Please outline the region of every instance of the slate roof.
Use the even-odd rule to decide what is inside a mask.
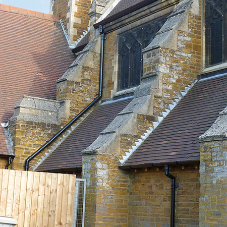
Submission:
[[[104,25],[110,22],[134,11],[139,9],[156,1],[158,0],[120,0],[119,2],[104,19],[94,25],[95,28],[98,28],[99,25]]]
[[[134,153],[126,162],[122,168],[147,166],[165,164],[165,163],[188,162],[199,162],[200,158],[199,141],[199,136],[209,129],[214,122],[218,117],[220,112],[227,106],[227,75],[216,77],[198,81],[194,86],[153,132]]]
[[[110,103],[104,104],[101,105],[86,118],[67,138],[35,171],[48,171],[52,172],[61,170],[62,169],[66,170],[79,168],[80,170],[82,167],[82,156],[81,152],[95,141],[101,132],[111,123],[118,113],[122,111],[133,98],[129,98],[127,99],[121,100]]]
[[[7,122],[13,114],[14,107],[23,97],[23,95],[52,99],[56,99],[56,80],[61,77],[68,67],[76,58],[69,48],[60,26],[55,16],[41,13],[16,7],[0,4],[0,90],[0,123]],[[4,133],[3,129],[0,125],[0,154],[7,155]]]

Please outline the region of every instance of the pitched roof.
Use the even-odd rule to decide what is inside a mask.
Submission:
[[[200,160],[199,140],[199,136],[209,129],[213,123],[218,117],[220,112],[227,106],[227,75],[216,77],[198,81],[188,93],[169,114],[162,122],[144,142],[124,164],[123,168],[129,167],[137,167],[144,166],[159,165],[162,163],[191,162]]]
[[[95,141],[99,135],[111,122],[116,117],[118,113],[122,111],[132,99],[128,97],[128,99],[121,100],[114,102],[101,105],[86,118],[67,138],[35,171],[55,171],[63,169],[71,169],[82,168],[82,156],[81,152]]]
[[[95,28],[98,28],[99,25],[103,25],[108,23],[123,16],[141,8],[154,2],[158,0],[120,0],[116,5],[105,18],[99,18],[102,20],[97,20],[99,21],[95,24],[94,25]]]
[[[58,22],[56,22],[56,16],[41,13],[0,4],[0,33],[0,91],[0,123],[8,121],[13,114],[14,107],[23,97],[23,95],[52,99],[56,99],[56,80],[61,77],[68,67],[75,59],[75,57],[69,48]],[[3,130],[0,125],[0,154],[7,154],[6,146],[5,144]]]
[[[87,32],[87,34],[81,39],[77,45],[72,51],[74,53],[76,53],[82,50],[83,50],[84,47],[89,43],[90,37],[90,32],[91,31]]]

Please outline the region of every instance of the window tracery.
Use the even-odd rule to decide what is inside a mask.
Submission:
[[[166,20],[166,18],[161,18],[161,19],[151,22],[124,33],[119,36],[119,69],[118,84],[119,89],[125,89],[136,86],[140,84],[140,80],[142,73],[142,49],[144,48],[151,42],[155,35],[160,29]]]

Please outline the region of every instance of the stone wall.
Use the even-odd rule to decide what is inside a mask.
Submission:
[[[164,170],[163,166],[155,168],[137,169],[136,172],[132,170],[130,176],[130,185],[128,190],[129,198],[128,210],[129,216],[128,226],[132,227],[147,226],[161,226],[159,227],[169,226],[170,222],[171,204],[171,179],[165,176]],[[197,165],[192,165],[190,166],[184,166],[182,170],[181,166],[175,167],[171,166],[170,171],[171,175],[176,176],[176,187],[175,220],[175,227],[189,227],[198,226],[199,222],[199,197],[200,193],[199,180],[199,171]]]
[[[90,8],[91,4],[91,0],[56,0],[52,2],[52,5],[51,10],[53,14],[59,16],[60,20],[61,19],[68,34],[71,45],[72,44],[82,35],[83,35],[84,30],[85,32],[90,23],[90,19],[88,15]]]
[[[121,158],[146,130],[153,126],[153,122],[157,120],[159,116],[162,116],[162,112],[169,108],[169,104],[175,101],[178,97],[179,93],[192,83],[201,69],[201,17],[197,0],[193,1],[188,0],[183,2],[183,7],[177,7],[172,16],[159,34],[162,38],[158,36],[152,42],[144,51],[143,67],[144,71],[142,79],[141,85],[136,88],[135,93],[134,104],[124,110],[128,117],[127,123],[117,129],[117,120],[112,122],[112,132],[109,128],[109,134],[105,137],[104,133],[99,137],[97,141],[106,141],[100,142],[99,146],[88,148],[83,154],[83,177],[88,180],[87,193],[88,203],[86,220],[87,226],[150,226],[151,223],[157,226],[168,226],[170,221],[170,180],[164,176],[164,169],[158,173],[152,169],[148,171],[149,173],[137,173],[130,179],[130,173],[119,169],[120,161]],[[199,220],[199,171],[193,166],[180,171],[180,167],[171,170],[177,177],[181,183],[177,193],[179,195],[176,208],[177,212],[176,222],[178,226],[198,226]],[[113,32],[106,35],[104,61],[104,98],[110,98],[114,96],[117,90],[117,78],[118,74],[117,69],[118,60],[117,43],[117,32]],[[154,185],[154,193],[150,197],[152,201],[148,206],[143,205],[141,197],[145,201],[151,190],[150,185]],[[164,204],[164,208],[157,203],[160,202]],[[136,206],[137,202],[140,205],[139,210]],[[115,135],[109,135],[115,131]],[[141,184],[145,185],[143,190]],[[122,116],[118,116],[120,122],[121,117]],[[146,178],[150,174],[150,179]],[[165,34],[168,30],[169,34]]]
[[[65,27],[67,27],[67,24],[69,21],[67,17],[67,14],[69,10],[69,8],[68,4],[69,0],[54,0],[52,4],[52,6],[51,10],[54,16],[55,15],[59,16],[59,17],[62,21]]]
[[[0,169],[5,169],[6,165],[8,165],[8,158],[5,158],[1,157],[0,160]],[[8,167],[11,168],[11,167],[12,166]]]
[[[81,52],[73,63],[68,69],[65,73],[57,82],[57,91],[56,98],[58,103],[64,103],[65,114],[60,114],[63,111],[59,110],[60,123],[61,127],[64,127],[68,122],[74,118],[98,96],[99,92],[99,77],[100,55],[100,38],[92,42]],[[66,130],[54,141],[37,156],[30,162],[31,169],[35,169],[39,163],[50,155],[64,140],[83,120],[96,107],[90,108],[88,112],[75,122]]]
[[[217,227],[215,226],[222,227],[227,226],[227,218],[226,214],[227,206],[227,200],[226,196],[227,192],[227,138],[227,106],[219,115],[218,119],[212,125],[200,138],[200,182],[201,186],[200,195],[200,227]]]
[[[104,76],[103,85],[103,98],[106,99],[110,98],[113,96],[111,92],[114,90],[117,85],[117,60],[116,60],[118,55],[117,50],[117,45],[116,47],[117,41],[117,37],[115,32],[114,32],[107,34],[105,37],[106,39],[104,43],[104,65],[103,72]]]
[[[86,206],[85,227],[96,226],[121,227],[128,227],[128,174],[118,170],[118,157],[114,155],[109,154],[89,155],[83,154],[83,177],[87,179]]]
[[[13,144],[13,148],[15,153],[14,165],[14,169],[20,170],[24,169],[25,160],[32,154],[48,141],[60,128],[60,119],[66,111],[65,105],[63,103],[57,101],[40,98],[36,98],[28,96],[24,96],[24,97],[14,108],[14,115],[10,119],[9,124],[9,128],[10,136],[12,140]]]
[[[166,23],[152,42],[143,52],[143,78],[153,77],[155,82],[151,85],[152,87],[160,90],[159,94],[154,94],[154,115],[156,116],[160,115],[163,110],[168,109],[169,104],[178,97],[179,92],[192,83],[197,77],[202,68],[201,57],[201,12],[199,2],[195,0],[194,2],[190,1],[184,1],[190,3],[187,9],[183,15],[174,15],[172,20],[170,17]],[[179,17],[177,24],[175,17]],[[195,13],[195,7],[199,7]],[[168,29],[172,29],[169,32]]]
[[[201,143],[200,152],[201,169],[200,172],[200,182],[201,186],[200,195],[200,227],[206,227],[204,226],[215,227],[222,227],[227,226],[227,215],[226,217],[227,203],[226,197],[227,191],[227,174],[226,176],[227,169],[226,165],[227,149],[227,140],[219,140],[214,141],[208,141]]]
[[[152,226],[169,226],[171,209],[171,180],[165,176],[163,167],[131,170],[119,170],[116,163],[117,159],[116,156],[104,154],[106,155],[83,155],[84,164],[83,169],[83,176],[88,179],[87,195],[86,200],[87,204],[86,209],[86,227],[95,226],[123,227],[129,226],[133,227]],[[176,190],[176,212],[175,219],[176,227],[187,227],[198,226],[199,222],[199,198],[200,194],[198,165],[180,167],[171,167],[170,171],[176,178],[176,184],[178,187]]]
[[[89,104],[98,96],[99,92],[99,75],[100,69],[99,71],[100,63],[100,38],[92,43],[90,48],[89,45],[85,51],[79,55],[75,61],[65,73],[57,82],[57,90],[56,99],[59,101],[65,101],[69,106],[69,113],[67,117],[61,119],[61,124],[63,125],[67,123],[83,110]]]
[[[87,28],[90,24],[90,18],[88,14],[90,10],[91,2],[91,0],[78,0],[80,1],[76,1],[77,10],[76,11],[74,14],[75,20],[73,26],[75,30],[76,28],[76,33],[74,34],[73,39],[75,42],[83,33],[83,32],[87,30]]]
[[[14,164],[14,169],[19,170],[24,170],[25,160],[49,140],[59,129],[58,125],[54,124],[39,122],[20,120],[11,120],[10,123],[10,131],[12,138],[15,155]]]

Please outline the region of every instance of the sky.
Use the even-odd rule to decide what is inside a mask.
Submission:
[[[50,1],[51,0],[0,0],[0,4],[4,4],[18,7],[22,8],[36,11],[44,13],[49,13]]]

